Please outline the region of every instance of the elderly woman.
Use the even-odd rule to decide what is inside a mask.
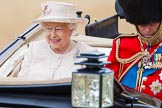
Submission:
[[[31,43],[29,46],[29,50],[25,57],[19,74],[18,77],[25,78],[29,80],[56,80],[64,78],[71,78],[72,72],[76,70],[79,66],[74,65],[74,63],[77,59],[76,56],[83,52],[90,51],[95,51],[95,49],[85,44],[80,42],[72,41],[70,38],[79,23],[85,23],[88,21],[84,18],[79,18],[75,17],[75,6],[71,4],[59,2],[47,2],[42,5],[42,14],[39,18],[34,21],[40,23],[45,32],[46,38],[45,40],[40,41]]]

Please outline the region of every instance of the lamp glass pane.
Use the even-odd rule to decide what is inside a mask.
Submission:
[[[98,108],[99,106],[99,91],[100,85],[99,81],[100,75],[96,74],[91,74],[77,73],[73,73],[72,86],[72,106],[75,107],[81,107]]]
[[[114,81],[113,77],[113,73],[111,72],[106,74],[101,74],[103,75],[102,78],[102,107],[114,106],[113,105],[113,81]]]

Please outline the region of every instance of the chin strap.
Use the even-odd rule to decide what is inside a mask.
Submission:
[[[149,38],[145,38],[139,31],[137,28],[136,26],[136,29],[137,33],[139,36],[142,42],[148,45],[152,46],[158,44],[162,39],[162,22],[161,22],[159,27],[155,35]]]

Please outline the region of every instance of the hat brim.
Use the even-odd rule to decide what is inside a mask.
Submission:
[[[41,17],[37,18],[37,19],[32,21],[33,23],[37,23],[48,22],[53,22],[66,23],[74,23],[87,24],[88,23],[88,19],[84,18],[68,18],[70,17],[66,18],[62,18],[58,17],[60,18],[56,17]]]

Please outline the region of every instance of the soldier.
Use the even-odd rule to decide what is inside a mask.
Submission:
[[[113,44],[112,50],[107,60],[113,62],[109,65],[105,66],[115,71],[114,72],[115,76],[123,85],[158,98],[162,101],[162,0],[119,0],[119,3],[123,9],[125,14],[126,20],[128,22],[134,25],[136,29],[137,33],[136,34],[128,35],[121,35],[114,39]]]

